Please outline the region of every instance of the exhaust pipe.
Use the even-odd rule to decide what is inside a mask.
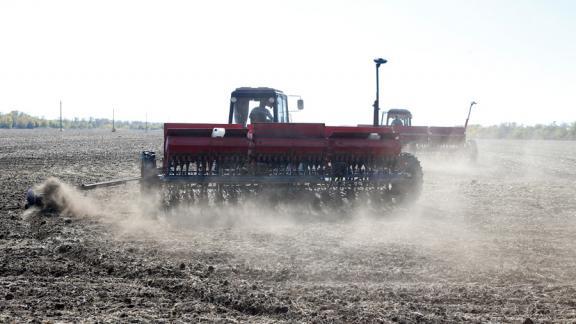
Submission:
[[[469,120],[471,112],[473,105],[478,104],[474,101],[472,101],[470,105],[468,115],[465,122],[464,128],[466,131],[467,127]]]
[[[379,109],[380,111],[379,104],[379,69],[380,65],[387,63],[387,60],[382,58],[378,58],[373,60],[376,64],[376,99],[373,105],[374,109],[373,120],[373,125],[378,127],[379,123]]]

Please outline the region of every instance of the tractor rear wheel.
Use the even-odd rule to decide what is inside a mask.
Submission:
[[[141,192],[147,194],[154,191],[158,186],[158,173],[156,165],[156,156],[154,152],[150,151],[143,151],[141,154]]]

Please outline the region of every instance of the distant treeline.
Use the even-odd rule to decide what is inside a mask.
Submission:
[[[0,113],[0,128],[28,129],[39,128],[60,128],[60,120],[50,120],[43,118],[34,117],[19,111],[13,111],[9,113]],[[112,129],[112,120],[104,118],[93,118],[91,117],[87,119],[81,119],[77,118],[71,119],[63,119],[62,124],[63,128],[70,129],[96,129],[100,128],[107,129]],[[114,121],[114,127],[118,129],[146,129],[146,122],[138,121]],[[148,129],[160,129],[163,127],[162,123],[148,123]]]
[[[547,125],[540,124],[529,126],[513,123],[503,123],[499,125],[487,126],[473,125],[469,126],[468,135],[473,138],[510,139],[523,139],[568,140],[576,140],[576,122],[558,124],[555,122]]]
[[[503,123],[499,125],[488,126],[474,125],[470,125],[468,131],[469,138],[515,139],[544,139],[567,140],[576,140],[576,122],[556,124],[555,122],[547,125],[540,124],[529,126],[513,123]],[[60,128],[60,120],[50,120],[43,118],[34,117],[24,113],[16,111],[8,113],[0,113],[0,128],[30,129],[37,128]],[[112,129],[112,120],[104,118],[93,118],[83,119],[76,118],[72,119],[63,119],[63,127],[67,129]],[[115,121],[114,126],[119,129],[146,129],[146,123],[141,121]],[[148,129],[162,129],[163,123],[148,123]]]

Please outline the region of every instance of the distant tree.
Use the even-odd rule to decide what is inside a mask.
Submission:
[[[570,139],[575,140],[576,138],[576,122],[574,122],[570,124],[568,132],[570,137]]]

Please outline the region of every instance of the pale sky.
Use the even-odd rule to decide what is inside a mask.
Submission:
[[[527,124],[576,121],[576,1],[546,0],[482,0],[278,1],[52,1],[0,0],[0,112],[19,110],[38,116],[57,118],[59,100],[63,101],[64,117],[111,117],[112,107],[116,109],[116,119],[145,120],[168,122],[227,122],[230,91],[241,86],[271,86],[304,97],[306,110],[292,114],[297,122],[323,122],[334,125],[371,124],[375,87],[375,57],[384,57],[389,62],[381,67],[381,108],[409,108],[415,116],[414,125],[463,125],[470,101],[478,101],[470,122],[488,125],[503,122],[515,122]]]

